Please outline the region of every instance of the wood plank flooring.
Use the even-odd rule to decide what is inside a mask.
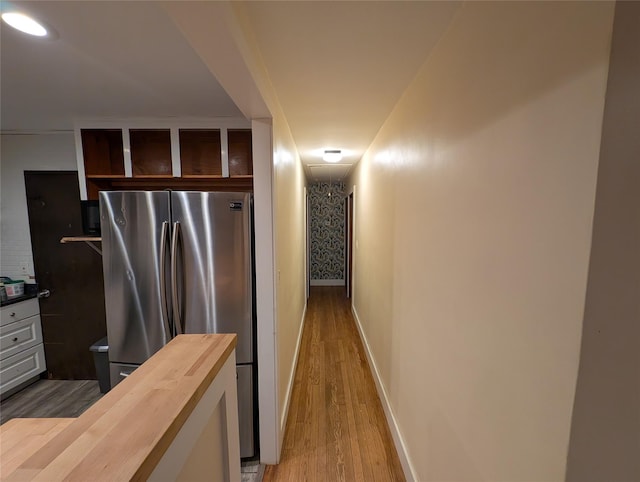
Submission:
[[[401,481],[405,480],[353,317],[342,287],[312,287],[308,305],[280,464],[276,466],[266,466],[264,482],[279,481]]]
[[[38,381],[6,399],[0,402],[0,424],[14,418],[76,418],[99,399],[102,395],[99,390],[98,382],[94,380],[43,380]]]

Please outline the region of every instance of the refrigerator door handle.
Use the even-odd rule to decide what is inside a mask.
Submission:
[[[179,222],[174,222],[174,227],[172,235],[171,250],[171,273],[172,295],[172,299],[174,319],[174,323],[176,327],[176,331],[178,335],[184,333],[182,316],[181,315],[178,292],[178,249],[179,239],[181,235],[181,227]]]
[[[168,238],[169,222],[165,220],[162,224],[160,247],[160,264],[159,268],[160,274],[160,293],[163,323],[166,329],[167,339],[166,341],[172,337],[171,327],[169,321],[169,313],[166,286],[166,260],[168,244]]]

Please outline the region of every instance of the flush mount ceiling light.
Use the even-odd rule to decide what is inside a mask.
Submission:
[[[34,19],[24,14],[16,12],[7,12],[2,14],[2,20],[12,27],[24,33],[39,37],[45,37],[49,34],[46,28]]]
[[[334,163],[335,163],[339,162],[342,158],[342,154],[341,150],[325,150],[323,156],[323,160],[327,162]]]

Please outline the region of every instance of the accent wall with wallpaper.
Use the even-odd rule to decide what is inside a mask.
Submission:
[[[308,185],[310,208],[309,218],[310,228],[310,276],[312,285],[344,285],[345,248],[345,217],[344,206],[345,186],[343,182],[321,182]]]

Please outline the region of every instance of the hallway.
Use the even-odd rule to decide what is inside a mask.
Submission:
[[[343,287],[312,287],[308,305],[280,464],[266,467],[264,481],[379,481],[405,480],[401,467],[350,308],[350,302],[345,296]]]

